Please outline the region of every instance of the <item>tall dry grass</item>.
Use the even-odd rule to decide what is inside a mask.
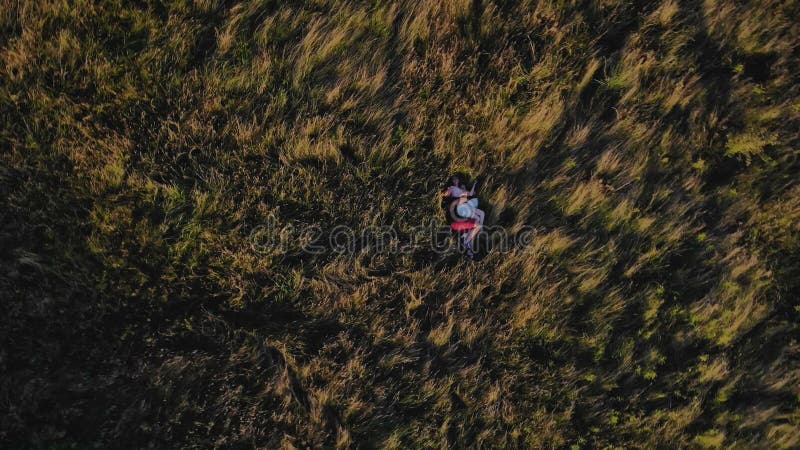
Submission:
[[[0,10],[0,298],[0,424],[0,442],[9,447],[433,447],[637,448],[674,447],[794,448],[800,445],[798,422],[798,185],[798,6],[793,2],[730,3],[717,1],[605,2],[400,2],[209,0],[170,2],[6,2]],[[479,176],[488,220],[516,233],[528,225],[537,230],[525,249],[487,253],[474,264],[424,249],[388,254],[367,245],[349,253],[303,254],[299,241],[288,241],[286,250],[253,248],[250,232],[271,221],[282,227],[393,226],[404,243],[415,225],[442,217],[435,196],[449,172]]]

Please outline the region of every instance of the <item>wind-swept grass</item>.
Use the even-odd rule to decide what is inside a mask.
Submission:
[[[10,448],[90,447],[429,448],[462,447],[605,448],[793,448],[800,447],[798,345],[800,250],[798,4],[790,1],[533,2],[447,1],[402,2],[209,0],[165,2],[8,1],[0,10],[0,444]],[[414,225],[441,220],[437,194],[452,171],[476,177],[489,222],[515,234],[532,228],[526,247],[490,252],[474,263],[423,248],[391,253],[370,242],[346,252],[302,252],[316,238],[297,229],[330,233],[337,226],[394,228],[397,247],[410,242]],[[275,238],[271,246],[254,245],[254,237]]]

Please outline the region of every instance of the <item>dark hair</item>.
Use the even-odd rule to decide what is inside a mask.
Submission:
[[[446,189],[453,185],[453,178],[457,177],[459,179],[459,183],[460,183],[458,187],[465,187],[467,178],[464,174],[460,173],[452,173],[447,179],[444,189]]]

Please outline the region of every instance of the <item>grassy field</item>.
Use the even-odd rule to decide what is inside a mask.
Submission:
[[[794,0],[401,1],[309,0],[58,1],[0,0],[0,447],[7,448],[643,448],[798,448],[800,440],[800,3]],[[414,240],[413,226],[432,221],[444,224],[437,194],[453,171],[479,178],[488,223],[513,232],[532,227],[527,245],[508,252],[485,251],[478,262],[429,249],[423,235],[411,250],[385,252],[366,244],[347,251],[302,252],[303,236],[293,236],[284,248],[253,245],[254,230],[316,227],[323,235],[338,227],[392,227],[400,244]]]

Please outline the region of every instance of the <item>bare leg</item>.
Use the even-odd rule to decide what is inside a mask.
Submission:
[[[485,216],[485,212],[483,210],[479,209],[474,209],[473,213],[473,217],[478,225],[483,225]]]
[[[471,247],[472,242],[479,232],[481,228],[481,225],[477,225],[473,228],[466,234],[464,242],[465,247]]]

